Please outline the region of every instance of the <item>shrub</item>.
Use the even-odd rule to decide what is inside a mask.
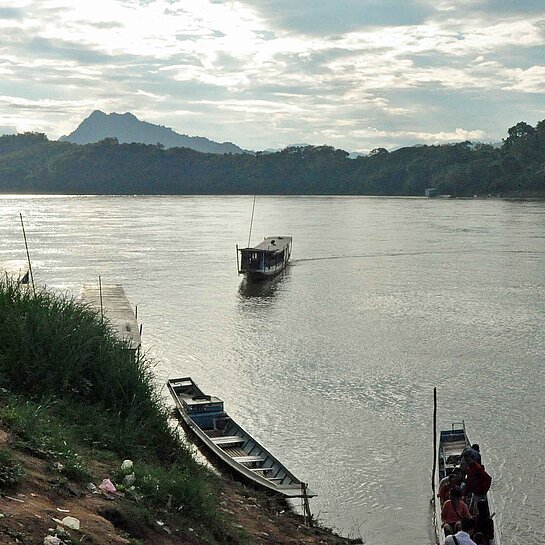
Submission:
[[[13,488],[23,480],[25,473],[22,465],[13,458],[9,451],[5,449],[0,449],[0,490],[5,491]]]

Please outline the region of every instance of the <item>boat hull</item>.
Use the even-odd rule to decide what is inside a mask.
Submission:
[[[194,384],[188,376],[182,379],[168,380],[167,385],[174,400],[184,428],[193,442],[212,463],[222,469],[226,469],[236,478],[259,489],[286,497],[311,497],[316,495],[306,489],[306,485],[298,479],[269,451],[237,423],[223,409],[205,416],[204,411],[197,417],[190,413],[191,409],[186,402],[194,393],[198,396],[204,396],[198,387],[192,392],[180,394],[179,384],[185,381]]]

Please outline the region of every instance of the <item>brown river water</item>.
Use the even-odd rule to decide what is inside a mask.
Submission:
[[[83,282],[121,283],[138,311],[145,349],[153,359],[159,386],[169,377],[191,375],[204,390],[225,399],[226,410],[258,438],[319,495],[310,505],[321,522],[370,545],[431,544],[431,495],[433,387],[438,387],[440,427],[464,419],[471,440],[479,443],[490,475],[503,544],[540,545],[545,543],[543,492],[545,396],[545,203],[492,200],[454,200],[342,197],[257,197],[252,236],[254,244],[265,236],[290,235],[295,238],[291,266],[275,281],[251,288],[237,275],[235,245],[247,244],[253,197],[62,197],[0,196],[1,262],[25,260],[19,213],[23,214],[36,281],[62,293],[77,294]]]

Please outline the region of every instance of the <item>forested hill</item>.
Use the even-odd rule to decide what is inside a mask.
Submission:
[[[522,122],[509,129],[501,147],[467,142],[446,145],[409,147],[390,152],[382,148],[374,149],[368,157],[349,158],[347,152],[327,146],[292,147],[273,154],[222,155],[201,153],[185,148],[164,149],[161,145],[121,144],[115,139],[106,139],[98,143],[81,145],[49,140],[43,133],[29,133],[0,137],[0,193],[110,194],[308,194],[367,195],[423,195],[426,188],[436,187],[440,193],[456,196],[491,195],[545,197],[545,119],[534,127]]]

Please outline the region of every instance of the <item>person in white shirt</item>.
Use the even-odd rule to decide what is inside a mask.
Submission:
[[[473,519],[467,518],[463,518],[461,521],[461,530],[456,533],[457,534],[447,536],[445,540],[445,545],[477,545],[471,538],[469,534],[474,528],[474,523]]]

